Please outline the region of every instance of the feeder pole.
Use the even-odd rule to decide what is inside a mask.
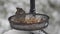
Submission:
[[[30,13],[34,13],[35,9],[35,0],[30,0]]]

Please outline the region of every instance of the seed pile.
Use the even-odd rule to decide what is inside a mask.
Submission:
[[[15,18],[11,20],[14,21],[16,23],[25,23],[29,24],[36,23],[40,23],[41,21],[41,23],[45,20],[41,19],[31,18],[27,19],[26,17],[25,21],[22,17],[22,19],[18,19]]]

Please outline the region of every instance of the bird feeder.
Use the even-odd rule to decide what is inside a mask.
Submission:
[[[46,28],[48,25],[49,24],[49,16],[45,15],[45,14],[40,14],[35,12],[35,0],[30,0],[30,10],[29,13],[25,13],[25,15],[27,18],[25,18],[26,20],[22,22],[20,22],[19,23],[15,21],[13,21],[14,17],[16,17],[16,15],[11,16],[8,18],[9,22],[10,22],[11,28],[16,29],[16,30],[23,30],[23,31],[35,31],[35,30],[42,30],[46,34],[46,32],[43,29]],[[31,20],[30,21],[26,19],[30,17]],[[33,20],[35,20],[33,21]],[[21,17],[21,16],[20,17]],[[33,19],[34,18],[34,19]],[[26,21],[26,22],[25,22]]]

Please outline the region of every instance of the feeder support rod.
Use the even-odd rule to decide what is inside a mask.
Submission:
[[[30,0],[30,13],[34,13],[35,9],[35,0]]]

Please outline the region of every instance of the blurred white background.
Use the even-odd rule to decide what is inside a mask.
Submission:
[[[14,29],[10,30],[11,28],[8,20],[8,17],[10,17],[11,15],[14,15],[16,11],[16,7],[20,7],[20,8],[23,8],[26,12],[29,12],[29,9],[31,9],[29,8],[30,7],[30,4],[29,4],[30,3],[30,0],[0,0],[0,34],[28,34],[29,32],[23,32],[23,31],[14,30]],[[60,34],[60,0],[36,0],[36,12],[41,13],[41,14],[47,14],[50,17],[50,20],[49,20],[49,26],[44,30],[50,34]],[[52,6],[50,6],[52,4]],[[53,6],[53,7],[52,7]],[[9,31],[8,31],[9,30]]]

